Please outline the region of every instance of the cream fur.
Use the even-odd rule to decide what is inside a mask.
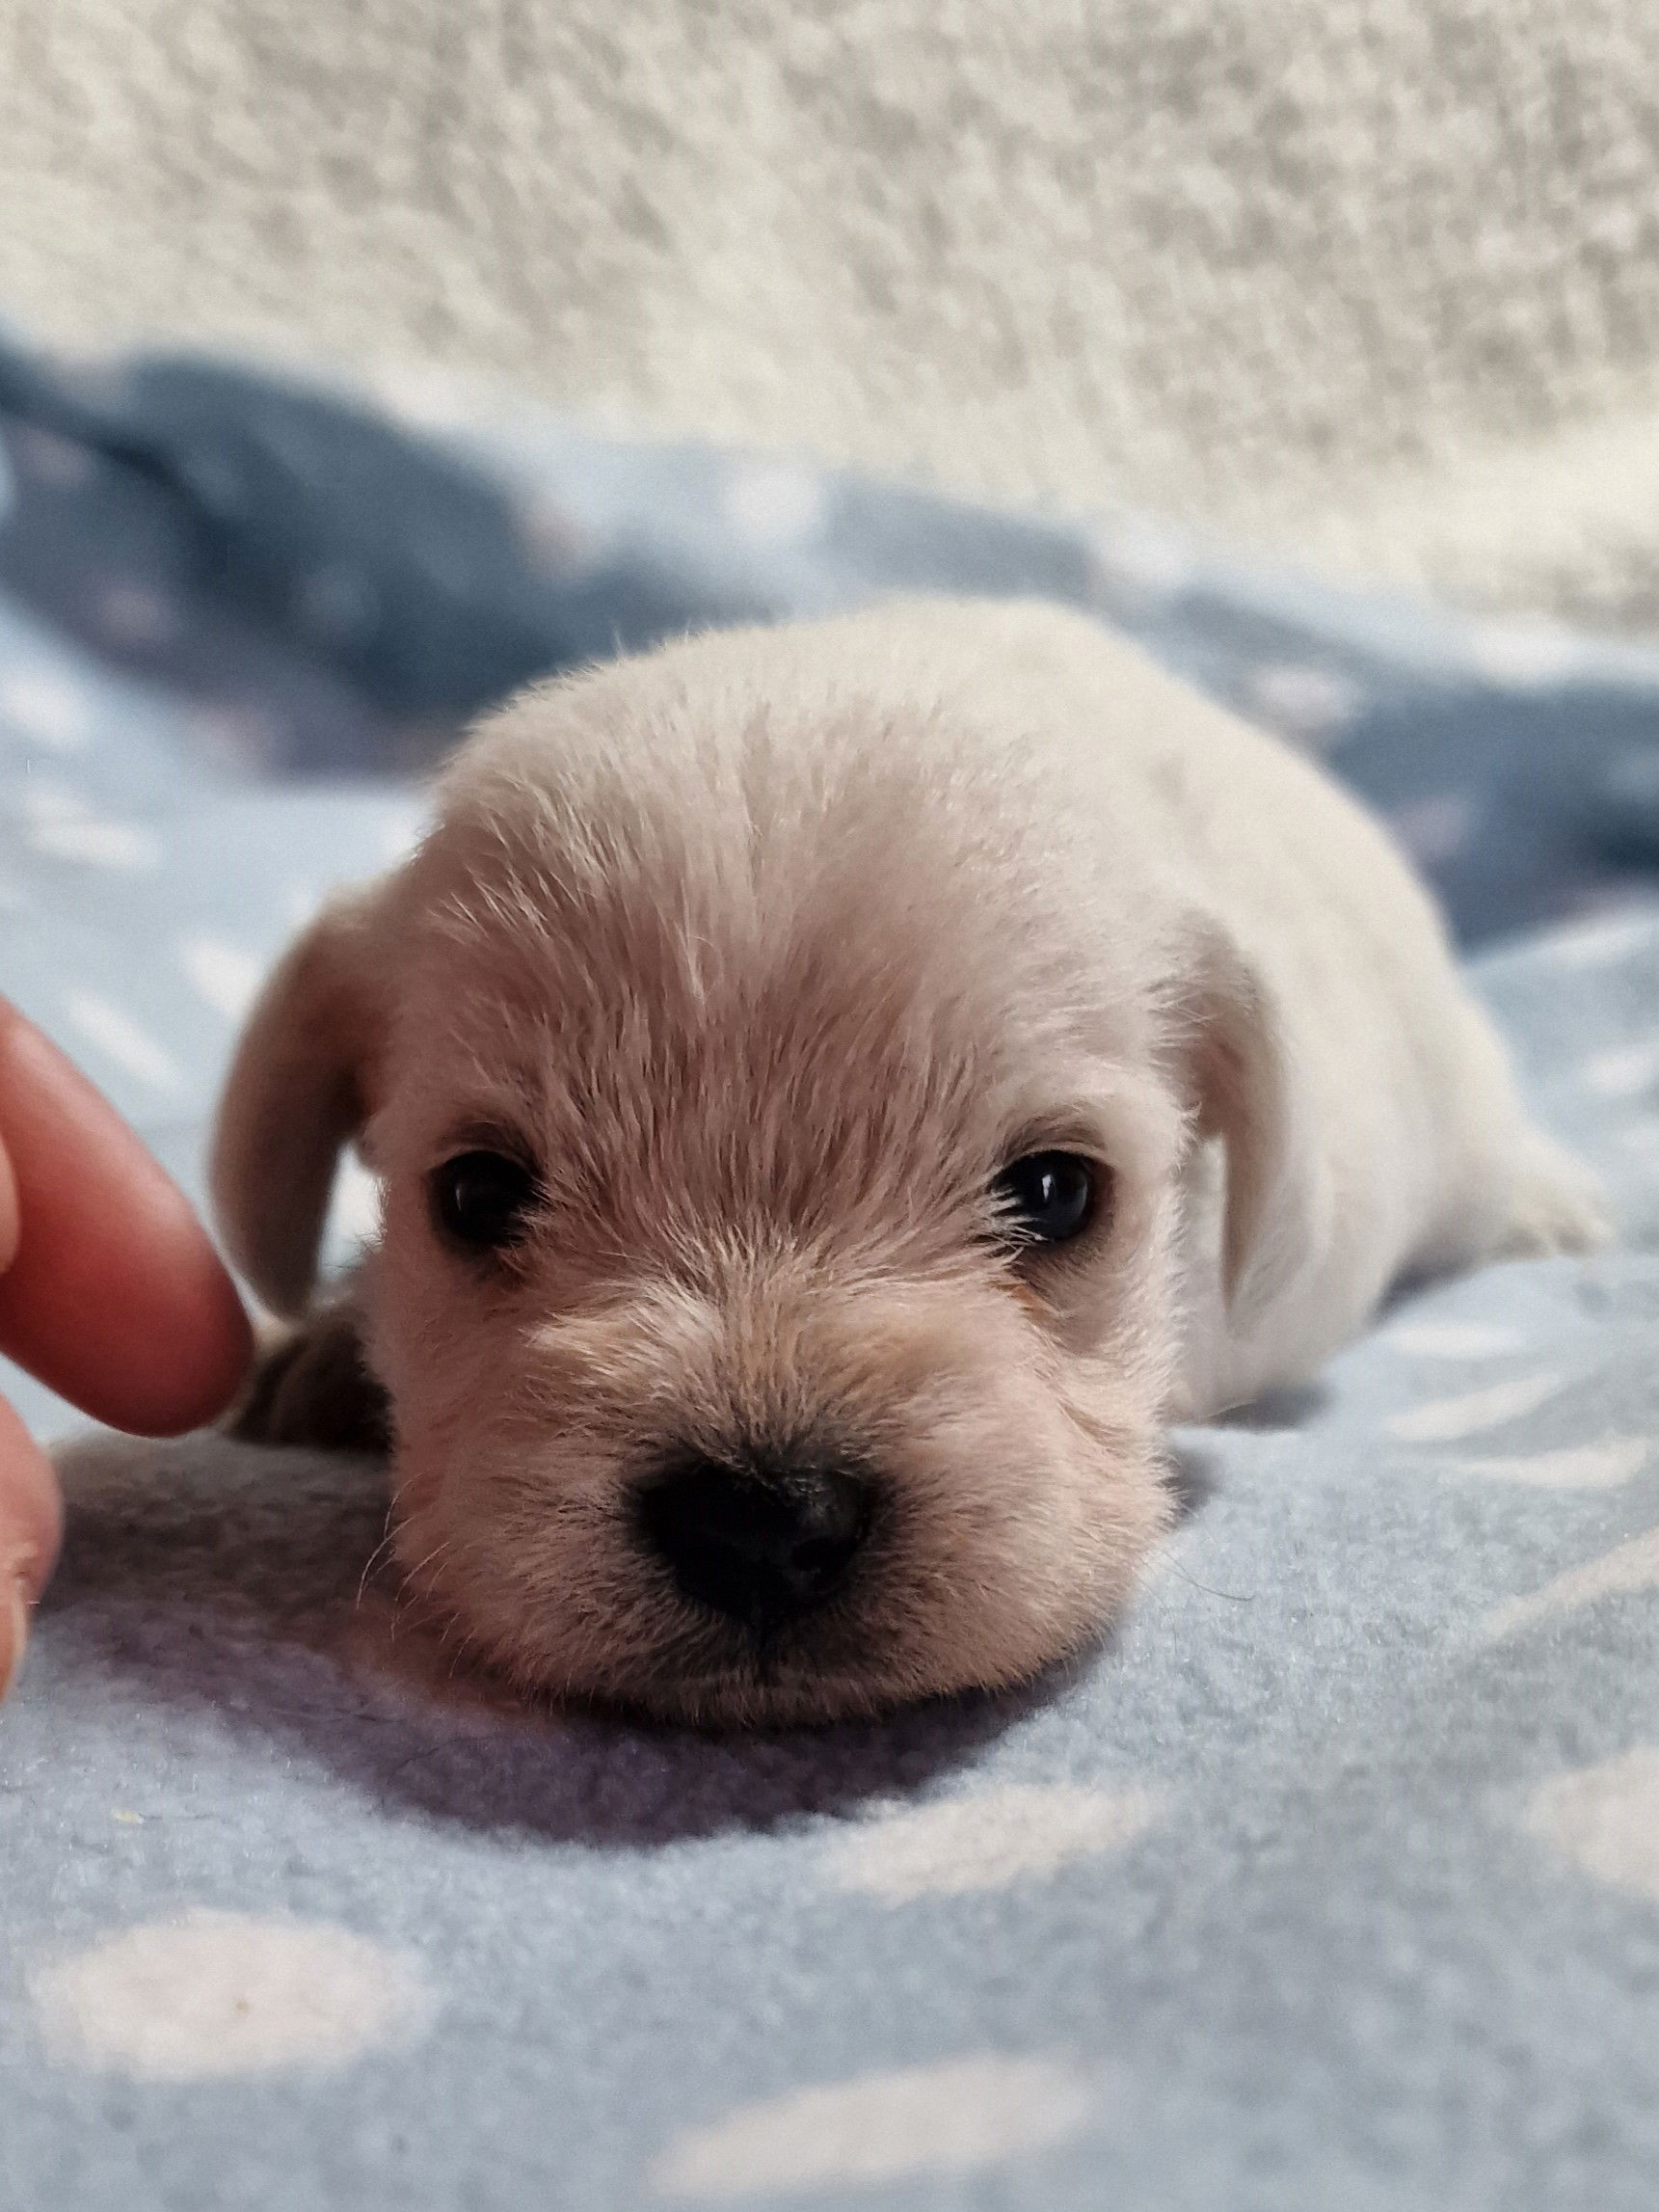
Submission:
[[[321,919],[278,971],[251,1023],[222,1110],[214,1183],[227,1240],[257,1290],[289,1312],[306,1299],[335,1148],[350,1124],[385,1189],[383,1232],[353,1291],[394,1430],[400,1551],[410,1582],[468,1644],[524,1683],[716,1722],[810,1718],[1031,1675],[1110,1619],[1168,1514],[1162,1429],[1308,1376],[1403,1275],[1590,1241],[1600,1217],[1583,1175],[1523,1119],[1497,1038],[1458,982],[1433,910],[1379,829],[1325,777],[1081,617],[1035,605],[917,602],[844,620],[707,635],[532,690],[482,724],[439,783],[434,829],[411,862]],[[631,1487],[677,1451],[733,1451],[841,1455],[879,1475],[882,1518],[849,1585],[758,1659],[742,1630],[683,1601],[632,1534]],[[433,1234],[427,1177],[451,1152],[498,1138],[531,1154],[547,1193],[537,1232],[508,1259],[461,1258]],[[1056,1144],[1110,1168],[1112,1207],[1077,1244],[1012,1258],[985,1236],[988,1183],[1009,1157]]]

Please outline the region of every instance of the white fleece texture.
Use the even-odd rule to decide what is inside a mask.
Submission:
[[[277,344],[351,363],[422,364],[641,426],[797,447],[1010,498],[1129,504],[1326,570],[1438,586],[1462,597],[1644,625],[1659,601],[1659,13],[1637,0],[862,0],[831,10],[727,0],[11,0],[0,15],[0,310],[55,337],[98,342],[143,334]]]

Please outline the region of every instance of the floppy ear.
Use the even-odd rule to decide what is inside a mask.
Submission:
[[[229,1255],[261,1300],[278,1315],[297,1316],[308,1300],[339,1152],[364,1119],[363,1076],[378,1042],[384,1013],[374,987],[367,929],[368,900],[361,896],[327,907],[286,953],[267,982],[241,1036],[218,1111],[210,1171],[214,1213]]]
[[[1230,1322],[1237,1327],[1262,1308],[1324,1248],[1329,1205],[1326,1170],[1313,1134],[1311,1099],[1270,989],[1223,930],[1208,923],[1201,932],[1191,1009],[1190,1062],[1197,1135],[1221,1139],[1227,1165],[1221,1260],[1223,1293]]]

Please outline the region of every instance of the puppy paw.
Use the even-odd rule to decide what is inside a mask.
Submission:
[[[1547,1139],[1534,1138],[1517,1163],[1504,1229],[1493,1257],[1516,1258],[1592,1252],[1609,1241],[1615,1226],[1604,1194],[1591,1173]]]
[[[224,1424],[228,1434],[247,1442],[385,1453],[390,1446],[389,1408],[386,1392],[365,1364],[355,1308],[344,1303],[321,1309],[291,1331],[275,1332],[262,1350],[248,1390]]]

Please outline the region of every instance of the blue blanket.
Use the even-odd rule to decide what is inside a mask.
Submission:
[[[380,867],[419,819],[411,781],[470,713],[532,674],[704,622],[807,612],[914,586],[1048,594],[1086,607],[1329,763],[1386,814],[1439,889],[1543,1116],[1608,1173],[1624,1233],[1608,1255],[1495,1270],[1401,1308],[1303,1397],[1181,1439],[1188,1515],[1119,1636],[1083,1666],[1023,1698],[931,1707],[879,1727],[728,1741],[506,1710],[476,1685],[423,1674],[376,1575],[385,1478],[374,1465],[193,1441],[68,1444],[69,1538],[20,1692],[0,1717],[0,2204],[85,2207],[631,2207],[649,2203],[1296,2212],[1651,2206],[1659,2162],[1659,652],[1449,617],[1248,573],[1139,520],[1012,517],[772,457],[619,445],[531,416],[417,433],[348,393],[165,356],[88,369],[0,344],[0,984],[69,1048],[189,1186],[233,1027],[268,960],[331,883]],[[12,1378],[42,1434],[67,1425],[63,1408]],[[366,1217],[348,1184],[334,1225],[342,1252]]]

